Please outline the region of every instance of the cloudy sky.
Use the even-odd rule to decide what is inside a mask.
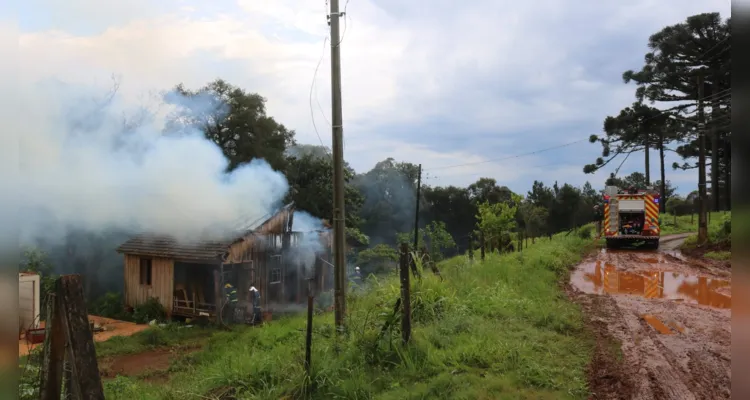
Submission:
[[[582,166],[598,157],[600,147],[584,141],[589,135],[601,132],[603,118],[634,102],[634,86],[622,83],[621,72],[641,67],[649,35],[696,13],[718,11],[729,17],[729,0],[589,0],[479,1],[467,2],[440,0],[341,0],[347,12],[342,43],[343,108],[346,158],[359,173],[388,157],[422,164],[429,177],[427,183],[466,185],[486,175],[518,192],[526,192],[534,180],[600,184],[616,165],[593,175],[582,174]],[[326,0],[220,1],[174,0],[28,0],[18,8],[21,86],[49,77],[71,82],[106,86],[112,73],[121,78],[121,93],[134,102],[181,82],[194,88],[218,77],[267,97],[268,113],[297,132],[298,142],[330,145],[330,72]],[[684,193],[694,189],[697,179],[694,172],[671,172],[666,176]],[[622,167],[620,174],[643,169],[643,154],[633,155]],[[582,140],[566,147],[521,157],[514,156]],[[652,174],[658,176],[658,159],[653,153]]]

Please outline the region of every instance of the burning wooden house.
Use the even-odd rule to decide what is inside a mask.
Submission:
[[[260,291],[262,310],[268,312],[279,312],[305,304],[309,279],[313,279],[316,292],[333,289],[333,272],[330,262],[330,235],[327,229],[305,232],[292,232],[295,207],[291,204],[244,226],[234,236],[226,240],[184,243],[172,237],[148,235],[135,236],[116,250],[124,255],[124,300],[127,307],[134,307],[156,297],[171,316],[194,317],[205,316],[213,318],[220,314],[220,308],[223,304],[223,287],[228,282],[238,291],[238,307],[247,309],[251,307],[249,290],[252,285]]]

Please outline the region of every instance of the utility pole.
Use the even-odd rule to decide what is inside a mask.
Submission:
[[[331,0],[329,20],[330,28],[331,56],[332,106],[332,141],[333,163],[333,184],[334,188],[333,211],[334,250],[335,294],[334,304],[335,308],[335,322],[338,333],[343,333],[345,329],[346,301],[346,271],[345,248],[345,222],[343,148],[343,130],[340,45],[340,18],[342,14],[339,10],[339,0]]]
[[[418,177],[416,191],[416,199],[415,216],[414,237],[413,242],[414,244],[413,249],[414,253],[418,251],[419,227],[420,192],[421,190],[421,164],[419,164],[418,171]],[[416,277],[418,274],[416,266],[416,259],[412,264],[412,272]]]
[[[698,243],[702,245],[705,243],[708,237],[706,207],[707,200],[706,179],[706,145],[703,100],[703,76],[699,73],[698,78],[698,123],[699,145],[699,159],[698,163],[699,177],[698,187],[699,191],[699,200]]]

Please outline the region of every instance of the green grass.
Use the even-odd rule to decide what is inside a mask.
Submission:
[[[400,343],[399,322],[379,340],[378,334],[399,295],[398,278],[394,275],[375,281],[366,295],[348,298],[348,332],[337,349],[332,314],[315,316],[310,399],[480,399],[497,398],[520,399],[582,399],[588,396],[586,370],[594,344],[586,332],[578,307],[569,302],[559,286],[569,267],[576,263],[592,241],[572,235],[557,236],[552,241],[541,239],[521,253],[500,255],[488,254],[486,261],[470,263],[465,255],[440,263],[443,283],[427,269],[421,282],[413,282],[412,302],[413,318],[412,342],[404,348]],[[305,319],[301,316],[281,319],[261,327],[238,327],[231,331],[214,333],[202,351],[188,355],[172,369],[171,379],[167,383],[151,384],[135,378],[121,377],[105,382],[106,399],[184,399],[217,398],[260,399],[303,398],[306,378],[303,367]],[[128,348],[127,342],[142,340],[132,337],[113,347]],[[142,341],[129,349],[145,345]]]
[[[729,251],[711,251],[704,254],[704,257],[715,260],[720,261],[726,261],[731,259],[731,252]]]
[[[726,247],[727,251],[722,250],[718,253],[729,253],[729,249],[731,246],[731,212],[712,213],[712,215],[708,222],[708,244],[715,246]],[[698,243],[697,233],[688,237],[683,244],[684,248],[688,249],[697,247]],[[726,260],[730,258],[731,253],[726,256]],[[703,256],[707,256],[712,252],[708,252]],[[725,256],[716,254],[715,256],[720,257]]]
[[[698,228],[698,214],[692,215],[677,216],[676,219],[672,214],[665,213],[661,215],[661,236],[676,234],[697,232]],[[709,213],[711,222],[720,221],[724,216],[724,212],[714,212]]]

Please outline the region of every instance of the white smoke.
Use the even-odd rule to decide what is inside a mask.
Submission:
[[[20,182],[23,189],[16,198],[21,214],[23,238],[58,236],[71,228],[95,231],[114,228],[171,235],[187,239],[196,237],[211,227],[235,227],[239,219],[251,220],[261,218],[277,206],[288,190],[288,184],[283,174],[273,170],[264,160],[254,160],[228,174],[224,173],[228,162],[217,145],[207,140],[198,129],[185,128],[178,133],[165,134],[165,114],[178,109],[214,114],[224,106],[212,98],[187,98],[171,93],[158,111],[130,107],[112,90],[69,85],[58,82],[45,82],[25,91],[24,133],[20,140]]]

